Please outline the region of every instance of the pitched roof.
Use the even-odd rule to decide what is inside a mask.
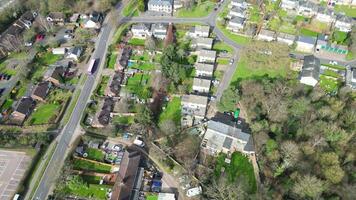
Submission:
[[[213,41],[213,39],[211,38],[204,38],[200,37],[196,39],[196,43],[199,44],[199,43],[208,45],[212,45]]]
[[[51,85],[50,82],[46,81],[39,83],[36,87],[33,92],[33,95],[37,96],[43,99],[45,99],[48,93],[48,91]]]
[[[223,135],[229,136],[233,138],[234,138],[247,142],[249,141],[251,135],[242,131],[241,129],[219,122],[211,120],[208,123],[208,127],[206,128],[217,132],[218,132]],[[226,144],[230,143],[228,142],[230,141],[226,141]]]
[[[208,99],[208,97],[195,95],[189,94],[191,95],[183,95],[182,97],[182,101],[180,102],[185,103],[189,103],[198,104],[204,106],[206,106]]]
[[[197,32],[208,32],[209,34],[210,28],[209,26],[197,25],[194,27],[194,31]]]
[[[245,18],[239,17],[237,16],[232,18],[231,17],[230,22],[240,24],[244,24],[245,20]]]
[[[50,77],[56,80],[61,80],[65,72],[65,67],[61,66],[56,66],[58,67],[50,68],[45,74],[45,76]]]
[[[193,81],[193,86],[208,88],[210,88],[211,80],[198,78],[194,78]]]
[[[316,42],[317,38],[315,37],[301,36],[299,36],[298,41],[299,42],[305,43],[312,44],[314,45]]]
[[[154,5],[167,6],[172,6],[173,4],[173,0],[149,0],[148,4]]]
[[[59,20],[63,20],[65,17],[65,15],[61,12],[52,12],[48,14],[48,18],[49,17],[53,19]]]
[[[304,57],[304,61],[301,73],[301,77],[312,77],[317,80],[319,79],[320,69],[320,60],[314,56],[312,55],[308,56],[306,56]]]
[[[199,52],[199,56],[209,57],[210,58],[214,58],[215,60],[216,56],[216,51],[212,50],[200,50]]]
[[[28,97],[22,97],[15,110],[16,111],[23,114],[27,115],[30,111],[32,111],[33,108],[35,104],[35,102],[32,98]]]
[[[214,65],[213,64],[197,63],[195,65],[196,70],[198,71],[213,72],[214,68]]]

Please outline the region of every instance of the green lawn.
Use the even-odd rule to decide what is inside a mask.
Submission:
[[[354,55],[350,50],[346,56],[346,60],[349,60],[347,61],[355,59]]]
[[[7,109],[11,108],[11,107],[13,103],[15,101],[9,98],[7,98],[2,105],[1,108],[2,111],[7,110]]]
[[[215,70],[213,76],[215,79],[221,80],[223,76],[224,72],[224,71],[219,70]]]
[[[145,62],[141,63],[137,63],[132,66],[132,68],[141,69],[139,70],[148,71],[155,70],[156,68],[155,64],[153,63],[148,62]]]
[[[323,75],[320,75],[320,83],[319,81],[320,86],[324,91],[328,93],[332,93],[337,92],[338,88],[339,88],[340,84],[337,80],[334,80]]]
[[[256,23],[260,22],[261,18],[261,13],[257,6],[258,5],[253,5],[249,8],[250,16],[249,21],[254,22],[252,23]]]
[[[220,177],[222,167],[226,168],[225,169],[225,173],[227,180],[231,183],[242,180],[246,181],[247,184],[248,182],[248,190],[250,193],[254,193],[256,191],[257,187],[252,164],[249,162],[248,157],[245,156],[238,152],[234,152],[231,157],[231,163],[229,164],[225,163],[225,161],[226,155],[221,153],[218,157],[215,165],[214,174],[216,178]]]
[[[205,1],[198,5],[193,6],[191,9],[186,9],[182,8],[178,10],[177,15],[179,17],[204,17],[208,15],[213,9],[215,5],[215,3],[210,1]]]
[[[232,33],[220,24],[218,23],[217,27],[222,31],[225,36],[232,40],[236,43],[242,45],[244,45],[248,44],[251,40],[252,39],[241,35],[234,34]]]
[[[105,153],[102,151],[98,149],[91,148],[87,148],[86,151],[86,152],[88,155],[88,157],[86,158],[93,160],[100,161],[104,161]]]
[[[305,36],[316,37],[318,36],[318,33],[308,29],[304,28],[303,27],[300,31],[301,35]]]
[[[35,60],[38,64],[43,65],[49,65],[54,63],[61,58],[61,55],[55,55],[51,53],[53,52],[47,52],[43,54],[42,55],[37,57]]]
[[[19,87],[16,91],[16,99],[18,99],[24,96],[26,92],[27,88],[28,87],[27,82],[21,82]]]
[[[143,61],[149,61],[149,56],[148,52],[144,52],[143,55],[133,55],[129,58],[132,60]]]
[[[225,43],[223,42],[216,42],[215,44],[214,42],[213,49],[213,50],[220,51],[226,51],[230,53],[234,52],[233,51],[233,48]]]
[[[111,169],[111,166],[104,165],[99,163],[96,163],[80,159],[74,159],[73,164],[73,168],[76,170],[81,170],[92,171],[100,173],[110,173]]]
[[[156,195],[150,195],[146,197],[146,200],[158,200],[158,196]]]
[[[225,58],[218,58],[217,61],[218,64],[224,65],[228,65],[230,61],[229,59]]]
[[[121,38],[125,32],[126,32],[128,28],[131,24],[122,24],[124,25],[120,25],[116,31],[114,35],[112,40],[114,44],[120,42]]]
[[[106,194],[108,191],[112,186],[107,185],[89,184],[84,183],[82,184],[73,183],[69,183],[66,187],[67,192],[76,196],[90,198],[90,199],[105,200],[107,199]]]
[[[139,98],[144,99],[150,98],[151,94],[150,86],[149,81],[149,75],[145,74],[136,74],[132,77],[128,78],[126,89],[130,92],[136,94]]]
[[[347,5],[336,5],[335,7],[335,11],[340,12],[346,13],[344,14],[347,15],[347,16],[355,18],[356,16],[356,9],[355,5],[354,7],[351,7]]]
[[[138,16],[138,11],[137,7],[138,3],[136,2],[139,0],[130,0],[128,4],[126,6],[122,11],[123,16],[127,17],[130,16]]]
[[[112,69],[114,69],[116,63],[117,55],[116,53],[111,53],[108,58],[107,64],[107,68]]]
[[[301,22],[308,22],[310,19],[306,17],[299,15],[295,17],[294,21],[298,22],[296,23]]]
[[[113,123],[116,124],[123,124],[125,125],[134,123],[134,116],[114,116],[112,120]]]
[[[175,97],[169,102],[168,103],[166,107],[162,112],[159,117],[159,122],[161,122],[168,119],[171,120],[172,120],[178,125],[180,124],[181,116],[181,100],[179,97]]]
[[[96,90],[98,95],[100,96],[104,96],[105,90],[106,88],[110,77],[108,76],[102,76],[100,83],[98,86],[97,90]]]
[[[343,32],[339,31],[334,31],[333,35],[332,36],[332,40],[338,43],[338,44],[347,45],[347,41],[346,41],[348,37],[348,33]]]
[[[53,123],[53,121],[57,115],[59,111],[61,106],[58,104],[52,104],[48,103],[46,104],[42,104],[36,107],[36,109],[32,115],[30,116],[29,123],[34,125],[50,123]]]
[[[129,40],[128,43],[129,44],[135,46],[144,46],[145,44],[145,40],[143,39],[133,38]]]
[[[262,76],[267,75],[271,77],[284,76],[288,75],[287,74],[288,69],[282,67],[274,69],[261,69],[253,68],[255,67],[249,65],[248,61],[244,60],[246,59],[241,58],[239,62],[236,70],[231,81],[231,84],[239,79],[244,79],[256,76]]]
[[[81,178],[86,182],[90,184],[99,184],[101,179],[103,179],[99,176],[95,176],[85,175],[81,175]]]
[[[341,76],[339,74],[332,70],[327,69],[323,71],[325,72],[323,74],[327,76],[329,76],[335,78],[341,78]]]
[[[345,66],[339,65],[324,64],[321,65],[326,66],[329,68],[340,70],[344,70],[347,68]]]

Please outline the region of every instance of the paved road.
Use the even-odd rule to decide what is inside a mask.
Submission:
[[[50,191],[51,187],[55,182],[59,171],[60,171],[66,156],[66,153],[68,149],[74,133],[76,129],[80,124],[81,117],[87,103],[89,99],[99,70],[97,70],[94,74],[88,77],[84,85],[76,105],[72,113],[70,120],[61,132],[57,139],[58,140],[58,144],[50,161],[45,171],[38,187],[33,198],[34,199],[45,200]],[[102,67],[106,52],[107,46],[107,42],[112,31],[114,27],[108,22],[109,21],[108,17],[104,23],[96,43],[96,49],[92,57],[94,59],[100,59],[98,66]],[[122,7],[120,3],[117,8],[117,12],[121,12]]]

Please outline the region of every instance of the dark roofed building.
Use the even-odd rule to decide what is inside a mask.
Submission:
[[[44,76],[44,80],[49,81],[55,85],[57,86],[60,85],[60,84],[64,77],[65,71],[66,73],[66,68],[62,66],[58,66],[56,67],[48,69]]]
[[[139,166],[141,157],[140,152],[128,149],[127,149],[124,154],[120,167],[116,181],[113,190],[111,198],[111,200],[132,200],[135,193],[134,189],[138,187],[135,187],[135,183],[139,183],[141,181],[137,181],[137,179],[141,179],[140,174]]]
[[[60,12],[53,12],[49,13],[47,17],[47,21],[52,23],[56,25],[64,25],[65,17],[64,13]]]
[[[33,91],[32,95],[31,96],[33,99],[44,102],[46,97],[47,97],[48,94],[52,84],[48,81],[44,81],[44,82],[39,83],[35,88]]]
[[[23,97],[18,103],[15,110],[11,115],[10,118],[12,123],[18,124],[22,124],[24,121],[30,114],[35,106],[35,101],[30,97]]]
[[[320,60],[314,56],[312,55],[308,56],[306,56],[304,57],[304,61],[302,69],[300,76],[300,82],[304,84],[309,85],[314,87],[318,82],[319,81],[320,69]]]
[[[109,124],[111,116],[110,118],[110,115],[112,111],[113,111],[115,102],[114,101],[112,98],[105,98],[103,106],[101,112],[99,113],[98,120],[101,125],[105,125],[104,126]]]

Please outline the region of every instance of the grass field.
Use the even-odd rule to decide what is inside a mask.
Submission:
[[[13,104],[14,100],[7,98],[2,105],[1,108],[2,111],[6,110],[10,108],[11,108],[12,104]]]
[[[305,36],[316,37],[318,36],[318,33],[308,29],[304,28],[303,27],[300,31],[301,35]]]
[[[328,76],[320,75],[320,83],[319,81],[320,86],[324,91],[328,93],[332,93],[337,92],[338,88],[339,88],[340,84],[338,81],[327,77]]]
[[[134,123],[134,116],[114,116],[112,120],[114,124],[115,123],[116,125],[116,123],[119,124],[123,124],[125,125]]]
[[[149,54],[146,52],[144,52],[143,55],[133,55],[129,58],[132,60],[143,61],[149,61]]]
[[[346,41],[348,37],[348,33],[343,32],[339,31],[334,31],[332,36],[332,40],[338,43],[339,44],[347,45],[347,42]]]
[[[127,82],[126,89],[130,92],[136,94],[139,98],[144,99],[146,99],[150,97],[151,95],[149,80],[150,76],[146,74],[135,74],[134,76],[129,78]]]
[[[110,77],[108,76],[102,76],[100,83],[98,86],[98,87],[96,91],[99,96],[103,96],[105,92],[105,90],[106,88]]]
[[[229,59],[225,58],[218,58],[217,61],[218,64],[224,65],[228,65],[230,61]]]
[[[42,104],[36,107],[36,111],[30,116],[29,123],[34,125],[50,123],[51,121],[52,123],[54,119],[58,113],[61,106],[58,104],[52,104],[48,103],[46,104]]]
[[[98,149],[91,148],[87,148],[86,151],[86,152],[88,155],[88,157],[86,158],[93,160],[100,161],[104,161],[105,153],[102,151]]]
[[[155,64],[153,63],[148,62],[145,62],[141,63],[137,63],[132,66],[132,68],[141,69],[139,70],[148,71],[155,70],[156,68]]]
[[[90,198],[90,199],[105,200],[107,199],[106,195],[107,191],[113,186],[102,185],[94,184],[89,184],[85,183],[81,184],[73,183],[71,183],[66,186],[66,188],[67,192],[76,196]]]
[[[146,200],[158,200],[158,196],[156,195],[150,195],[146,197]]]
[[[177,124],[175,125],[179,125],[180,124],[181,116],[181,101],[179,97],[175,97],[169,102],[168,103],[165,109],[166,110],[163,110],[159,117],[159,123],[160,123],[165,120],[170,119],[168,120],[172,120]]]
[[[216,42],[215,44],[214,42],[213,49],[214,50],[222,52],[220,51],[226,51],[230,53],[234,52],[233,51],[233,48],[225,43],[223,42]]]
[[[104,165],[99,163],[96,163],[84,160],[78,159],[74,159],[73,164],[73,168],[77,170],[81,170],[94,171],[100,173],[110,173],[111,169],[111,166]]]
[[[208,15],[213,9],[215,5],[216,4],[210,1],[205,1],[198,5],[193,6],[191,9],[186,9],[182,8],[178,10],[177,15],[179,17],[204,17]]]
[[[218,23],[217,27],[222,31],[225,36],[232,40],[236,43],[242,45],[244,45],[248,44],[251,40],[250,38],[240,35],[234,34],[232,33],[228,30],[222,25]]]
[[[54,63],[58,60],[59,60],[61,56],[59,55],[55,55],[51,53],[53,52],[47,52],[37,57],[35,60],[38,64],[43,65],[49,65]]]
[[[133,38],[129,40],[128,43],[129,44],[135,46],[144,46],[145,44],[145,40],[143,39]]]
[[[121,39],[121,38],[125,32],[126,32],[128,28],[131,24],[124,24],[120,26],[119,26],[114,35],[112,40],[114,44],[119,42]]]
[[[81,175],[81,178],[86,182],[90,184],[99,184],[101,179],[103,179],[99,176],[95,176],[85,175]]]
[[[127,17],[130,16],[138,16],[138,12],[137,5],[138,5],[137,0],[130,0],[128,4],[126,6],[122,11],[123,16]]]
[[[219,154],[215,167],[214,172],[215,177],[220,177],[222,167],[224,167],[227,180],[231,183],[238,181],[245,180],[248,184],[248,188],[249,192],[253,193],[256,191],[257,187],[252,164],[249,162],[248,158],[244,156],[240,153],[238,152],[234,152],[231,157],[231,163],[229,164],[225,163],[226,154]]]
[[[335,11],[340,12],[346,13],[344,14],[347,15],[347,16],[355,18],[356,16],[356,8],[355,6],[351,7],[347,5],[336,5],[335,7]]]
[[[117,55],[118,54],[112,53],[108,56],[107,67],[107,68],[112,69],[114,69],[116,63]]]

